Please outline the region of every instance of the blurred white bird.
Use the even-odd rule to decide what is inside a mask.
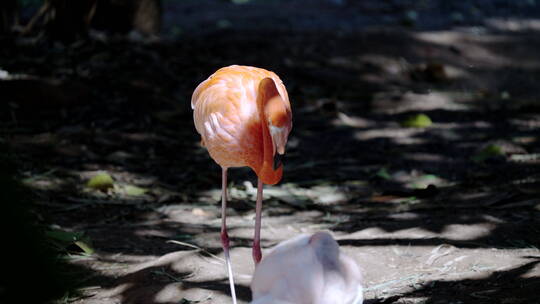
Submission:
[[[312,235],[302,235],[278,244],[256,267],[251,285],[253,300],[250,304],[363,304],[363,292],[361,284],[361,273],[354,260],[340,252],[339,245],[328,232],[318,232]]]

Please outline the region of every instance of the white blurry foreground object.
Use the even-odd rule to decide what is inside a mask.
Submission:
[[[302,235],[278,244],[261,262],[256,268],[251,285],[253,300],[250,304],[361,304],[363,300],[360,271],[356,263],[352,259],[341,252],[338,244],[328,232],[318,232],[312,235]]]

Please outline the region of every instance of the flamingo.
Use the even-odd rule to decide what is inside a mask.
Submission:
[[[362,304],[363,298],[360,270],[354,260],[340,252],[338,244],[328,232],[318,232],[312,235],[302,235],[278,244],[262,261],[255,269],[251,285],[253,300],[250,304]]]
[[[292,113],[287,91],[280,78],[274,73],[261,68],[233,65],[218,70],[207,79],[198,85],[192,96],[191,102],[196,130],[201,136],[201,144],[206,147],[211,157],[222,169],[221,241],[225,257],[233,303],[236,304],[235,290],[229,251],[229,239],[226,226],[227,186],[227,169],[233,167],[250,167],[258,177],[257,188],[255,226],[252,254],[255,265],[259,263],[262,257],[260,246],[261,212],[262,208],[263,184],[277,184],[282,176],[283,166],[280,160],[284,154],[288,136],[292,128]]]

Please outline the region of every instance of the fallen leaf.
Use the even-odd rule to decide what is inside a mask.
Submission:
[[[133,196],[139,196],[144,194],[149,191],[148,190],[148,189],[143,188],[132,185],[126,185],[123,190],[126,195]]]
[[[375,174],[375,176],[379,177],[386,180],[390,180],[391,178],[390,174],[389,173],[385,168],[380,168]]]
[[[92,247],[90,238],[86,236],[83,232],[72,232],[60,230],[52,230],[44,233],[59,250],[67,250],[70,245],[76,245],[80,250],[86,254],[90,254],[94,253],[94,249]]]
[[[410,116],[400,124],[404,127],[415,128],[424,128],[428,127],[432,125],[432,121],[428,115],[424,114],[416,114],[418,115]]]
[[[483,162],[488,159],[490,158],[494,158],[500,156],[504,156],[504,152],[503,152],[501,147],[496,145],[490,144],[481,150],[475,155],[471,158],[474,162]]]
[[[90,179],[87,183],[87,187],[103,191],[113,187],[114,182],[112,178],[108,173],[104,172],[100,173],[99,173]]]

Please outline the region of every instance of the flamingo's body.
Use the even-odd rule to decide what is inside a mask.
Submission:
[[[356,263],[352,259],[340,252],[339,246],[329,233],[319,232],[312,235],[303,235],[281,243],[268,254],[256,268],[251,285],[253,300],[252,304],[361,304],[363,300],[360,271]]]
[[[291,110],[287,92],[280,78],[274,73],[263,69],[244,66],[229,66],[219,70],[199,85],[193,93],[192,104],[194,115],[195,126],[211,156],[223,168],[250,166],[265,184],[275,184],[280,180],[283,168],[273,169],[274,146],[278,148],[278,153],[283,154],[288,135],[292,127],[291,118]]]
[[[227,168],[250,166],[258,176],[258,185],[255,230],[253,248],[253,257],[256,264],[261,260],[260,239],[260,232],[263,184],[276,184],[282,178],[282,165],[279,158],[284,154],[288,136],[292,128],[292,114],[287,92],[281,80],[275,73],[259,68],[233,65],[219,69],[195,89],[191,101],[194,117],[195,126],[202,139],[202,143],[207,149],[210,155],[222,168],[222,217],[221,238],[228,269],[233,300],[236,304],[229,253],[229,243],[226,226],[226,202]]]

